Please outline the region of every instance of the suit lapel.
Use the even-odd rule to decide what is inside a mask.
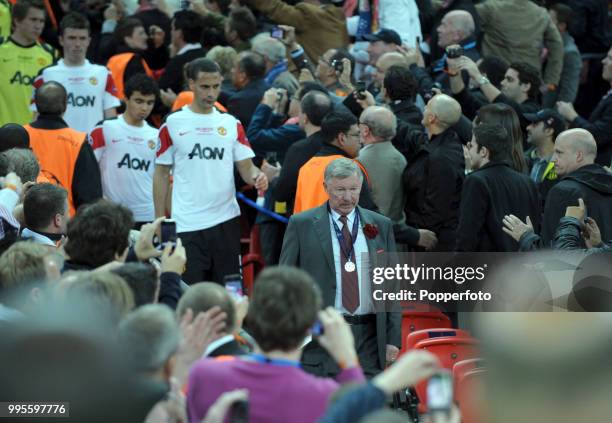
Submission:
[[[330,224],[327,209],[327,202],[323,206],[319,207],[318,212],[314,218],[314,228],[320,242],[321,247],[323,250],[323,254],[328,265],[329,269],[334,277],[335,282],[335,269],[333,257],[333,252],[331,236]]]
[[[364,209],[358,206],[359,213],[360,217],[360,225],[367,243],[369,256],[370,260],[370,269],[372,269],[375,265],[377,246],[375,239],[371,239],[366,235],[366,231],[364,229],[365,225],[370,224],[375,226],[375,222],[369,218],[367,212],[364,212]]]

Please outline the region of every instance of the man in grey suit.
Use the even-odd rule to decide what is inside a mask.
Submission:
[[[345,158],[340,158],[331,162],[325,169],[324,186],[330,200],[322,206],[291,216],[286,232],[279,264],[297,266],[310,273],[321,289],[325,306],[332,306],[344,315],[345,319],[351,326],[359,359],[366,376],[371,377],[382,371],[386,364],[394,361],[401,345],[401,313],[376,313],[372,296],[370,273],[374,264],[378,266],[391,265],[390,254],[396,251],[392,222],[388,218],[357,206],[359,200],[363,175],[355,161]],[[314,339],[303,349],[302,362],[303,369],[319,376],[335,376],[339,371],[339,367]]]
[[[435,233],[426,229],[417,229],[405,223],[406,217],[404,212],[405,198],[402,175],[407,164],[405,157],[394,147],[391,141],[396,135],[397,120],[394,114],[387,108],[376,106],[371,106],[364,110],[360,117],[360,137],[364,147],[359,151],[358,161],[363,165],[367,172],[373,198],[376,205],[382,214],[392,220],[395,226],[397,243],[405,243],[411,246],[419,246],[428,250],[435,246],[437,239]]]

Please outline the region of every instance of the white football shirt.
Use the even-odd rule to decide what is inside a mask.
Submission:
[[[154,164],[155,160],[158,130],[145,122],[141,128],[129,125],[121,115],[116,118],[106,120],[92,130],[88,138],[100,167],[103,191],[105,197],[114,202],[124,205],[132,211],[136,222],[149,222],[154,220],[153,185]]]
[[[70,127],[76,130],[84,132],[90,132],[96,124],[104,119],[104,110],[120,106],[120,101],[117,96],[117,92],[111,72],[104,66],[93,64],[86,60],[84,65],[75,67],[65,65],[63,58],[54,65],[42,69],[33,84],[35,89],[39,87],[45,82],[54,81],[61,83],[66,89],[68,93],[68,106],[63,118]],[[30,109],[35,112],[34,91]]]
[[[209,114],[193,113],[188,105],[169,115],[164,125],[160,128],[156,164],[173,166],[172,217],[177,222],[177,232],[188,232],[210,228],[240,215],[240,210],[235,197],[234,172],[234,163],[255,156],[240,122],[231,115],[214,111]]]

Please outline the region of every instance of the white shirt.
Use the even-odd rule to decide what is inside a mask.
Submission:
[[[177,223],[177,232],[188,232],[206,229],[230,220],[240,215],[240,210],[235,197],[234,172],[234,163],[251,158],[255,156],[240,122],[230,114],[221,113],[214,109],[210,114],[193,113],[188,105],[166,117],[166,123],[160,128],[159,133],[156,164],[173,166],[172,217]]]
[[[24,239],[29,239],[36,243],[43,245],[54,247],[56,248],[57,246],[51,239],[43,235],[36,232],[32,231],[25,227],[21,233],[21,237]]]
[[[358,277],[360,302],[359,307],[355,310],[354,315],[370,314],[375,312],[372,301],[370,283],[368,277],[363,275],[369,275],[370,269],[369,251],[365,236],[362,229],[363,222],[360,217],[358,232],[354,245],[353,259],[356,260],[356,269]],[[330,218],[330,227],[336,279],[336,290],[335,307],[340,313],[347,314],[351,314],[342,305],[342,286],[341,251],[339,242],[333,224],[334,220],[338,226],[338,230],[342,231],[343,224],[340,220],[341,215],[331,209]],[[351,234],[356,215],[355,208],[347,217],[347,225],[348,229]]]
[[[184,53],[189,52],[187,51],[198,49],[202,47],[203,46],[199,43],[189,43],[185,45],[176,53],[177,56]]]
[[[92,130],[96,124],[104,119],[104,110],[120,106],[120,101],[117,96],[117,90],[112,76],[109,70],[104,66],[93,64],[86,60],[82,66],[66,66],[62,58],[54,65],[42,69],[34,82],[34,87],[38,89],[44,82],[53,81],[61,83],[66,89],[68,93],[68,106],[63,118],[70,128],[87,133]],[[31,110],[36,111],[33,92]]]
[[[103,191],[105,197],[130,209],[136,222],[149,222],[154,220],[153,185],[154,164],[156,153],[158,130],[144,122],[142,128],[127,124],[122,114],[116,118],[106,120],[92,130],[88,138],[100,167]]]

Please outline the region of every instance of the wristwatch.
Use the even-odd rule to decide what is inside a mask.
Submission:
[[[484,75],[479,79],[478,83],[480,87],[484,86],[485,85],[490,84],[490,83],[489,79],[485,76]]]

